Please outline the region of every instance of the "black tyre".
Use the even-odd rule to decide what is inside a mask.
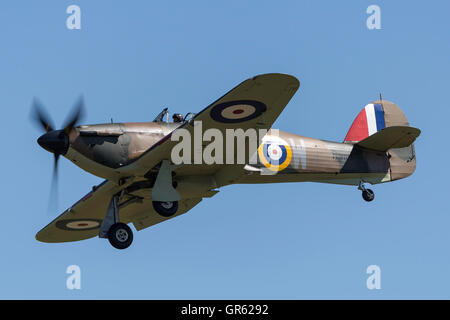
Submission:
[[[365,201],[369,202],[374,200],[374,196],[375,196],[373,191],[371,189],[367,189],[363,191],[362,192],[362,196]]]
[[[164,217],[168,217],[172,216],[177,212],[178,208],[178,201],[172,201],[165,202],[157,201],[153,201],[153,206],[156,212],[162,216]]]
[[[110,228],[108,232],[108,239],[112,246],[118,249],[124,249],[128,248],[131,244],[133,240],[133,234],[131,228],[127,225],[123,223],[114,223]]]

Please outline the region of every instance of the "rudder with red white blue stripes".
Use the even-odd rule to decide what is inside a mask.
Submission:
[[[379,131],[386,127],[385,114],[382,103],[371,103],[366,105],[362,111],[358,115],[354,121],[344,140],[346,142],[358,142]]]

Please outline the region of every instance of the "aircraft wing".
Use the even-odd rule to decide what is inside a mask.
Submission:
[[[103,219],[112,196],[119,191],[118,186],[114,183],[110,181],[105,181],[78,201],[49,224],[36,234],[36,240],[43,242],[64,242],[81,240],[90,238],[98,235],[100,226]]]
[[[171,150],[179,141],[171,141],[171,135],[181,128],[187,129],[194,138],[194,121],[201,121],[203,132],[211,128],[219,129],[225,138],[225,129],[241,129],[246,130],[250,128],[261,129],[269,129],[300,86],[300,83],[294,76],[283,74],[263,74],[244,81],[200,112],[192,119],[184,124],[162,139],[148,150],[139,158],[130,164],[119,169],[122,176],[135,176],[142,177],[163,160],[171,158]],[[197,165],[199,170],[207,169],[207,165]]]
[[[113,182],[109,181],[105,181],[87,194],[36,234],[36,239],[41,242],[54,243],[75,241],[87,239],[98,236],[101,223],[105,216],[108,205],[113,195],[118,193],[121,188]],[[124,223],[132,222],[138,231],[187,212],[201,201],[203,197],[211,197],[219,191],[210,191],[203,193],[202,197],[198,197],[186,199],[182,199],[179,204],[179,209],[176,215],[166,218],[161,216],[154,211],[150,197],[150,192],[142,189],[138,195],[139,201],[129,201],[137,198],[133,195],[127,195],[119,202],[120,216],[120,221]]]

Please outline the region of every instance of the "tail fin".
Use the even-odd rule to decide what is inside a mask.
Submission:
[[[358,115],[351,126],[343,142],[358,142],[379,131],[386,127],[385,114],[383,104],[379,102],[372,102],[374,103],[367,104],[364,108]]]
[[[400,108],[393,103],[386,100],[379,100],[368,103],[358,115],[352,124],[343,142],[358,142],[385,128],[395,126],[409,126],[409,123],[406,117]]]
[[[390,180],[397,180],[409,176],[414,172],[416,165],[415,151],[413,142],[420,135],[420,130],[410,126],[406,117],[400,108],[393,103],[386,100],[378,100],[372,102],[364,107],[364,108],[358,115],[351,126],[343,142],[354,143],[362,147],[379,151],[384,151],[388,152],[390,161]]]

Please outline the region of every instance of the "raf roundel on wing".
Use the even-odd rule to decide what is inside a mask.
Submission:
[[[210,115],[212,119],[218,122],[225,123],[238,123],[248,121],[257,117],[267,110],[267,108],[265,104],[261,102],[252,100],[238,100],[236,101],[232,101],[221,103],[213,107],[210,112]]]

